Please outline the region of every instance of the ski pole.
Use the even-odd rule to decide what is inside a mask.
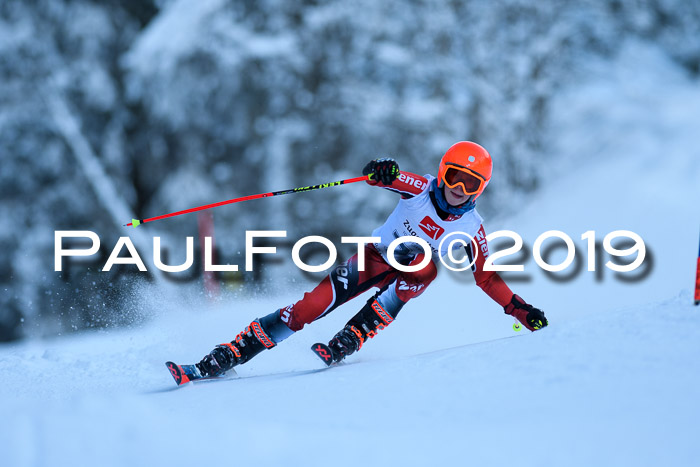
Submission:
[[[695,285],[694,304],[696,306],[700,304],[700,251],[699,251],[697,260],[696,281]]]
[[[234,203],[256,199],[282,195],[309,191],[352,183],[369,180],[371,175],[363,176],[327,183],[272,192],[245,196],[215,203],[192,208],[167,214],[145,219],[132,219],[132,222],[124,225],[136,227],[145,223],[194,212]]]

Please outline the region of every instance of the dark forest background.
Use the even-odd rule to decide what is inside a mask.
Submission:
[[[584,78],[590,58],[614,56],[625,39],[652,41],[695,77],[700,72],[700,2],[673,0],[540,1],[312,1],[0,0],[0,309],[0,341],[138,321],[140,314],[123,312],[142,282],[119,268],[111,274],[98,271],[120,235],[131,235],[150,266],[150,236],[159,235],[174,248],[198,232],[196,215],[150,225],[146,234],[121,227],[133,217],[144,218],[238,196],[330,181],[358,175],[368,159],[389,155],[398,159],[403,169],[422,174],[434,173],[441,154],[456,140],[480,141],[497,159],[496,175],[479,209],[492,214],[539,187],[542,168],[558,158],[550,150],[550,102],[559,90]],[[214,210],[217,248],[233,261],[242,247],[244,229],[287,229],[290,240],[306,235],[366,234],[386,216],[396,200],[367,189],[343,187]],[[55,230],[93,230],[103,239],[102,262],[74,265],[62,273],[53,272]],[[265,282],[264,269],[257,278],[235,277],[252,289]]]

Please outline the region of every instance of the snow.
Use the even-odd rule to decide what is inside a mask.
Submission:
[[[692,306],[691,290],[697,251],[700,162],[696,143],[700,86],[681,74],[650,47],[631,43],[599,77],[570,88],[556,103],[558,146],[554,149],[574,165],[550,168],[549,182],[533,197],[515,204],[518,209],[486,224],[487,230],[515,229],[530,246],[538,235],[551,228],[567,232],[582,249],[581,233],[595,229],[599,238],[613,230],[625,228],[641,234],[653,256],[653,269],[642,282],[621,282],[607,269],[600,281],[584,270],[569,282],[553,283],[530,260],[525,264],[530,282],[511,281],[512,288],[528,301],[544,309],[552,325],[538,333],[512,332],[510,319],[469,281],[444,271],[420,299],[405,308],[398,319],[343,366],[325,371],[293,375],[279,374],[321,368],[308,346],[331,337],[359,307],[360,297],[239,369],[240,379],[175,388],[163,361],[193,362],[217,344],[230,340],[251,320],[299,298],[301,291],[282,297],[241,298],[210,305],[195,297],[188,303],[178,303],[152,290],[137,302],[145,308],[160,306],[148,323],[138,327],[11,344],[0,347],[0,405],[3,466],[85,465],[116,466],[228,462],[238,465],[424,465],[429,464],[549,466],[632,465],[695,465],[700,389],[700,309]]]
[[[127,203],[119,193],[87,140],[80,130],[80,126],[75,116],[68,107],[64,97],[61,93],[57,92],[47,97],[55,123],[66,139],[79,166],[83,171],[93,190],[97,199],[109,214],[115,226],[124,225],[130,217],[130,210]],[[149,240],[142,231],[130,232],[130,238],[140,251],[152,251]],[[152,277],[161,287],[167,286],[160,270],[156,268],[152,270]]]
[[[201,24],[207,17],[218,11],[223,4],[223,0],[205,0],[197,2],[191,2],[187,0],[178,0],[173,2],[164,9],[163,13],[157,16],[147,29],[139,38],[134,47],[134,51],[125,60],[131,66],[138,67],[145,71],[157,65],[167,70],[173,65],[173,60],[189,51],[196,44]]]
[[[70,458],[73,465],[144,465],[193,462],[205,452],[205,463],[232,456],[241,463],[263,458],[266,463],[292,465],[354,465],[359,454],[351,449],[367,446],[366,464],[375,465],[386,462],[413,465],[461,460],[482,465],[502,465],[510,461],[523,465],[691,465],[697,416],[697,334],[700,318],[687,293],[666,302],[554,324],[544,332],[491,342],[462,345],[427,353],[412,350],[402,357],[385,357],[371,343],[347,365],[322,372],[292,376],[265,376],[188,386],[175,390],[162,362],[166,355],[185,359],[207,348],[213,337],[238,320],[218,313],[187,317],[175,315],[148,330],[86,336],[67,342],[13,346],[3,351],[3,374],[13,377],[2,386],[2,400],[14,402],[3,407],[2,440],[10,447],[8,465],[58,465],[61,458]],[[305,346],[324,333],[295,335],[290,342],[240,369],[242,375],[251,376],[320,366]],[[319,323],[326,333],[335,328]]]

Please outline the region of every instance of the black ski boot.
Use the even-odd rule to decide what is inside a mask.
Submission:
[[[267,348],[271,348],[276,345],[272,338],[268,335],[261,325],[259,320],[255,320],[231,342],[218,345],[196,365],[202,375],[206,377],[218,376],[223,374],[235,366],[245,363]]]
[[[395,318],[399,310],[396,310],[393,314],[384,309],[377,299],[379,292],[368,301],[364,307],[352,318],[348,322],[345,327],[332,338],[327,346],[331,352],[333,362],[336,363],[342,361],[347,356],[352,354],[360,349],[367,338],[372,338],[381,330],[390,324]],[[323,356],[316,352],[321,358],[325,360]]]
[[[364,342],[364,338],[361,332],[354,326],[348,324],[331,339],[328,346],[331,352],[332,360],[335,364],[341,361],[347,356],[350,355],[359,350]]]

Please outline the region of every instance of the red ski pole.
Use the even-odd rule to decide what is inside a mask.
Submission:
[[[694,303],[696,306],[700,304],[700,252],[699,250],[697,261],[696,279],[695,288],[694,299]]]
[[[132,219],[132,222],[124,225],[136,227],[145,223],[176,216],[203,210],[244,201],[281,195],[297,193],[348,184],[368,180],[370,176],[366,175],[358,177],[332,182],[310,186],[259,194],[251,195],[210,204],[162,215],[145,219]]]

